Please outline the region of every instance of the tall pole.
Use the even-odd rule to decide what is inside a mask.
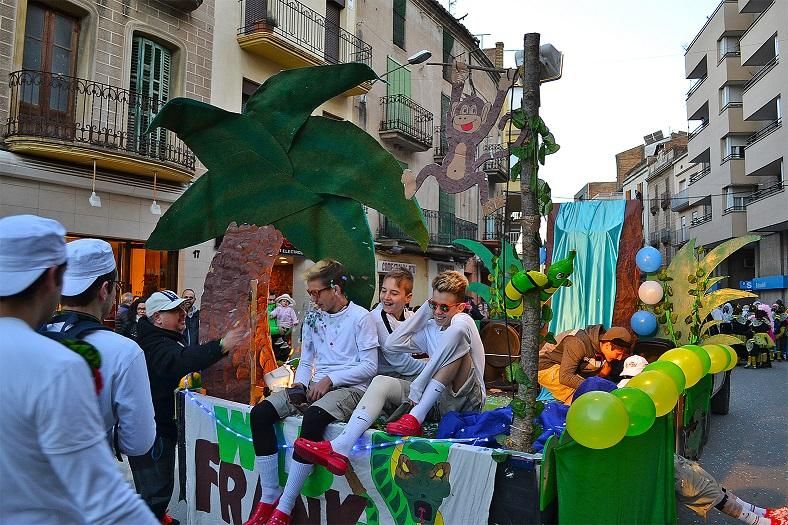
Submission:
[[[513,446],[518,450],[530,451],[534,440],[533,427],[538,386],[537,373],[539,342],[539,332],[541,328],[541,309],[538,290],[534,289],[526,293],[523,298],[520,363],[529,381],[529,388],[519,387],[517,397],[525,406],[525,417],[516,421],[512,434]],[[531,179],[534,167],[532,159],[522,161],[521,186],[521,201],[522,255],[523,269],[530,270],[539,268],[539,231],[541,222],[537,202],[536,188],[531,188]],[[523,83],[522,107],[526,118],[526,123],[523,129],[528,131],[527,140],[534,141],[538,139],[530,130],[530,122],[539,115],[540,66],[539,57],[540,33],[529,33],[524,36]]]

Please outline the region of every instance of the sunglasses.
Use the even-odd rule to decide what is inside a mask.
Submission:
[[[446,313],[452,308],[459,305],[463,304],[465,303],[461,303],[447,304],[439,303],[429,300],[428,303],[429,308],[432,310],[440,309],[441,312]]]

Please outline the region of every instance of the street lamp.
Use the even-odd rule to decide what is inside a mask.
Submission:
[[[418,52],[411,56],[407,59],[406,63],[400,65],[386,72],[378,77],[382,80],[386,76],[393,72],[398,70],[408,65],[413,65],[422,63],[429,59],[432,55],[431,52],[425,49]]]
[[[539,60],[541,65],[540,70],[540,83],[547,82],[560,79],[562,75],[563,58],[563,54],[551,44],[545,44],[540,46],[539,53]],[[515,52],[515,62],[518,69],[523,65],[523,51],[519,50]]]

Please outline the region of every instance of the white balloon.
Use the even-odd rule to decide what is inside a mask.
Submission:
[[[638,292],[639,297],[644,304],[653,305],[659,303],[663,297],[663,289],[661,284],[656,281],[645,281],[640,286]]]

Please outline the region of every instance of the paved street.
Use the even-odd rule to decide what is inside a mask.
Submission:
[[[730,414],[723,416],[712,416],[711,435],[699,463],[725,487],[733,491],[744,499],[763,507],[772,507],[788,504],[788,405],[788,363],[774,363],[772,369],[750,370],[738,367],[733,371]],[[706,521],[686,509],[679,508],[679,524],[711,525],[741,523],[713,509],[709,514]]]

